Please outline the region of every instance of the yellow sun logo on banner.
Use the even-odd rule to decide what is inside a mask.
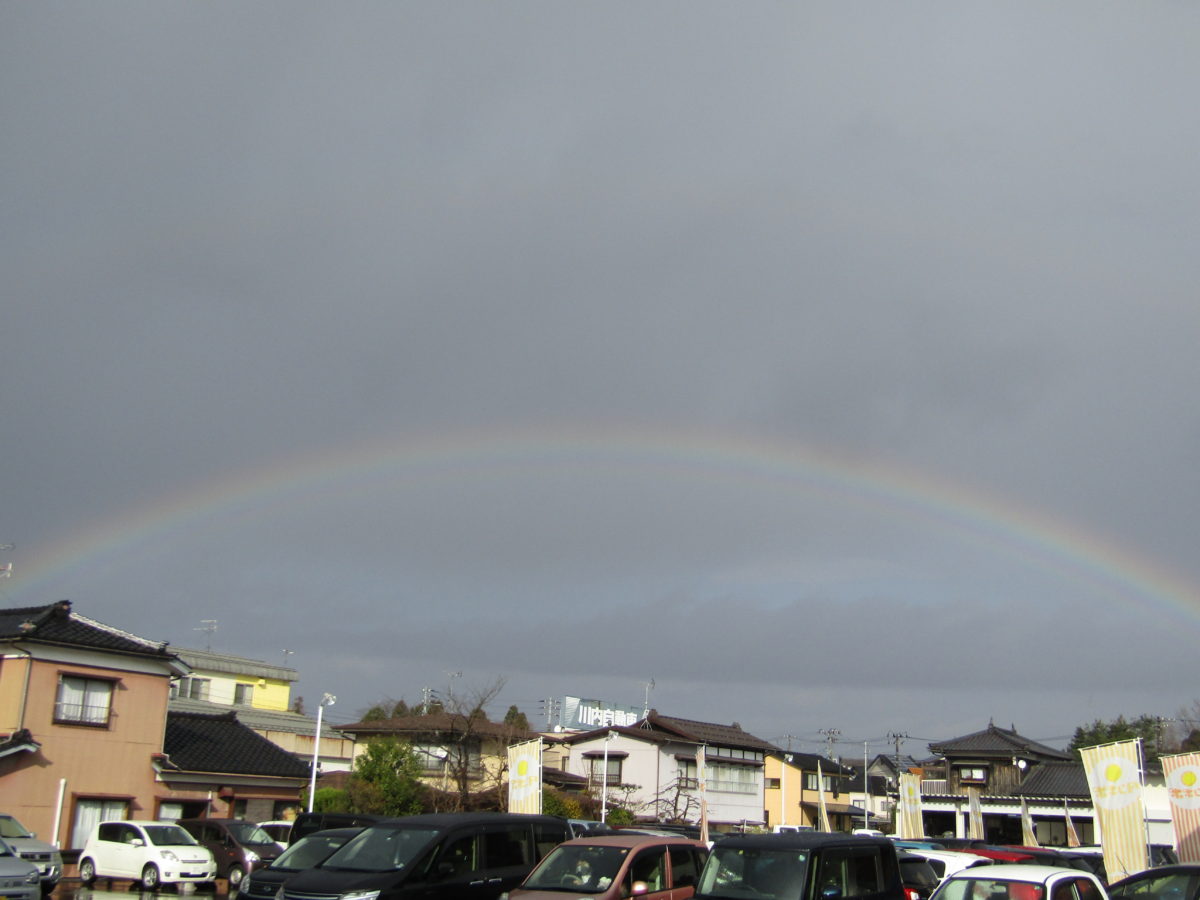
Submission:
[[[1173,806],[1188,809],[1195,809],[1200,808],[1200,773],[1195,766],[1185,765],[1174,769],[1167,775],[1166,785],[1170,802]]]
[[[1137,767],[1128,760],[1117,757],[1110,757],[1099,761],[1092,768],[1093,795],[1096,805],[1102,808],[1111,810],[1122,809],[1137,801],[1141,795],[1141,785]]]

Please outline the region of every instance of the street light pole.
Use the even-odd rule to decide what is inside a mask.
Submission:
[[[608,731],[604,739],[602,796],[601,813],[600,820],[602,824],[606,822],[608,776],[608,752],[609,742],[618,735],[613,731]]]
[[[334,705],[337,697],[328,693],[324,693],[318,707],[314,740],[314,748],[311,769],[310,787],[308,799],[307,812],[313,812],[318,767],[323,711],[325,707]]]

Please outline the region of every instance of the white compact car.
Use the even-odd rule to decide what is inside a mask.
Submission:
[[[98,878],[123,878],[140,882],[144,888],[152,890],[165,883],[202,883],[214,881],[216,874],[216,864],[211,852],[200,844],[180,826],[168,822],[127,820],[102,822],[95,829],[79,855],[79,875],[84,884],[89,884]]]
[[[1110,900],[1104,888],[1094,875],[1080,870],[1039,865],[1005,864],[963,869],[947,877],[933,895],[932,900]]]

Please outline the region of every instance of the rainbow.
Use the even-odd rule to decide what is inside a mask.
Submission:
[[[1148,556],[1126,549],[1038,510],[1014,506],[993,495],[915,470],[792,441],[678,430],[561,426],[513,430],[469,430],[417,435],[399,435],[327,448],[186,488],[157,501],[99,521],[18,564],[11,589],[30,605],[58,599],[35,595],[50,585],[121,558],[144,542],[186,527],[323,491],[381,484],[423,484],[468,473],[498,477],[506,471],[534,471],[544,466],[600,467],[606,470],[654,471],[739,484],[759,483],[777,489],[819,493],[887,515],[908,517],[980,545],[1017,555],[1025,563],[1088,580],[1128,603],[1150,598],[1194,623],[1200,612],[1200,594],[1195,586]]]

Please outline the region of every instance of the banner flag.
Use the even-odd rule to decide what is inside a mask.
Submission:
[[[1068,801],[1064,799],[1064,817],[1068,848],[1081,847],[1081,842],[1070,815]]]
[[[899,795],[897,832],[900,839],[913,840],[925,839],[919,776],[911,772],[899,774]]]
[[[985,835],[981,803],[981,793],[980,788],[972,786],[967,788],[968,800],[968,838],[975,840],[985,840]]]
[[[1040,846],[1037,840],[1026,798],[1022,797],[1021,803],[1022,838],[1024,846],[1031,847],[1036,847]]]
[[[541,763],[542,743],[541,738],[508,746],[508,811],[518,813],[542,813],[542,780]]]
[[[819,830],[823,832],[832,832],[827,811],[824,783],[820,761],[818,758],[817,765],[818,787],[819,815]]]
[[[696,757],[696,762],[700,808],[700,840],[705,842],[709,841],[709,830],[707,800],[706,774],[705,770],[706,756],[706,745],[701,744],[697,746]]]
[[[1200,862],[1200,753],[1190,752],[1161,757],[1180,862],[1185,863]]]
[[[1080,749],[1097,821],[1100,830],[1103,858],[1110,883],[1150,867],[1145,820],[1141,762],[1141,740],[1135,739]]]

